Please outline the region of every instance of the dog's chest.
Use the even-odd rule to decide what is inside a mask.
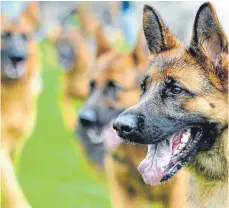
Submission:
[[[23,82],[10,86],[2,84],[1,89],[1,109],[2,129],[5,135],[14,134],[20,136],[27,132],[33,122],[34,116],[36,110],[35,106],[36,102],[36,99],[40,92],[41,88],[40,80],[36,76],[36,78],[25,81],[27,82]]]

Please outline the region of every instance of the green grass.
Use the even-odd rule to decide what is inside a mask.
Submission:
[[[65,130],[60,111],[60,106],[58,102],[60,90],[60,72],[55,64],[51,47],[47,47],[45,41],[41,44],[44,64],[43,75],[43,89],[38,101],[37,123],[33,134],[26,144],[21,159],[19,169],[19,179],[25,194],[33,208],[92,208],[105,208],[110,207],[110,199],[107,185],[101,180],[94,175],[92,170],[88,166],[87,162],[82,155],[76,140],[74,134]]]

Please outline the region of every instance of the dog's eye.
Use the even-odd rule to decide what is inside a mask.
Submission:
[[[21,33],[21,36],[24,41],[28,41],[29,38],[27,34],[23,33],[22,35]]]
[[[181,95],[182,94],[189,91],[185,90],[187,89],[183,89],[175,79],[169,77],[167,78],[166,78],[165,82],[165,86],[162,92],[162,95],[166,97],[169,96]]]
[[[179,94],[183,92],[183,89],[177,86],[172,86],[170,92],[173,94]]]
[[[144,94],[146,90],[146,86],[144,82],[142,82],[140,86],[141,88],[141,94],[143,95]]]
[[[114,99],[116,98],[117,94],[117,93],[121,88],[120,86],[113,81],[111,80],[107,81],[107,82],[105,91],[108,96]]]
[[[95,80],[91,80],[89,86],[90,84],[90,92],[91,92],[95,89],[96,85],[96,84]]]
[[[107,83],[107,87],[110,88],[112,88],[117,90],[121,89],[121,87],[113,81],[111,80],[110,79]]]
[[[7,31],[8,32],[3,32],[1,36],[2,39],[7,39],[11,38],[12,34],[11,32]]]
[[[147,84],[148,76],[146,76],[142,81],[140,85],[141,91],[141,96],[145,93],[147,88]]]

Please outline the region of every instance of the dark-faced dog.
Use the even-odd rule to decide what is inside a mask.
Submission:
[[[213,6],[209,3],[205,3],[199,9],[196,15],[193,28],[193,34],[189,48],[184,47],[182,43],[177,40],[156,11],[151,6],[144,6],[143,25],[145,36],[151,55],[151,59],[148,65],[148,69],[142,81],[141,86],[142,93],[140,101],[125,111],[118,117],[114,123],[114,127],[120,136],[125,140],[137,143],[148,144],[148,152],[146,157],[139,166],[139,170],[147,184],[158,184],[172,178],[185,164],[196,179],[191,194],[191,203],[192,207],[227,207],[228,159],[228,149],[227,147],[228,129],[228,45],[227,38],[220,24]]]
[[[33,36],[35,32],[36,28],[38,13],[38,6],[35,2],[31,2],[20,16],[15,19],[9,19],[4,13],[1,19],[1,69],[1,139],[1,160],[2,164],[1,168],[2,182],[5,200],[4,201],[7,205],[7,207],[30,207],[22,192],[14,171],[13,162],[19,158],[14,158],[20,151],[25,139],[29,137],[34,127],[36,116],[36,106],[37,98],[40,92],[41,81],[40,78],[40,66],[39,51]]]
[[[76,115],[77,115],[75,110],[76,106],[76,102],[81,102],[86,99],[89,93],[89,89],[88,85],[89,79],[89,69],[93,66],[94,60],[94,55],[93,51],[90,46],[90,44],[87,40],[82,34],[79,28],[73,27],[59,27],[54,31],[55,35],[51,35],[50,39],[54,42],[57,50],[57,55],[58,61],[62,70],[63,70],[61,84],[62,87],[61,92],[61,109],[65,124],[68,129],[73,130],[76,124]]]
[[[68,129],[73,130],[76,124],[76,101],[79,104],[86,99],[89,93],[89,88],[88,84],[89,80],[89,70],[93,67],[95,56],[95,49],[96,45],[94,36],[95,32],[96,23],[98,23],[98,19],[91,14],[85,9],[81,6],[78,8],[73,10],[70,15],[65,16],[65,21],[61,21],[62,23],[51,32],[50,37],[51,41],[53,41],[56,47],[57,53],[57,58],[60,65],[63,71],[62,78],[61,101],[61,106],[65,124]],[[80,25],[72,25],[67,23],[67,18],[78,16],[80,21]]]
[[[120,144],[120,139],[112,128],[112,122],[120,113],[135,102],[136,102],[140,95],[139,82],[147,63],[148,58],[146,49],[144,44],[144,40],[141,35],[135,49],[131,52],[126,54],[119,53],[111,47],[109,43],[106,39],[102,29],[98,28],[96,35],[98,44],[97,49],[97,57],[96,64],[91,72],[90,83],[90,94],[84,105],[82,110],[79,115],[78,131],[80,140],[84,147],[87,155],[90,161],[100,167],[104,165],[111,191],[112,201],[112,206],[116,208],[149,207],[185,207],[187,186],[189,178],[186,173],[182,173],[173,180],[171,184],[167,183],[158,187],[152,187],[145,184],[137,170],[137,165],[146,153],[146,148],[142,146],[130,146],[126,144]]]

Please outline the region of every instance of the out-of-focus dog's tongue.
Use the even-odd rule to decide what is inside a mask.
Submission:
[[[142,174],[143,180],[144,180],[146,184],[156,185],[156,184],[160,183],[164,169],[169,163],[171,159],[172,155],[172,141],[166,140],[163,141],[158,143],[159,144],[148,145],[148,150],[146,158],[141,162],[138,168],[140,173]]]
[[[120,144],[121,143],[121,139],[120,138],[117,134],[117,132],[111,127],[113,126],[107,126],[109,127],[105,127],[103,130],[103,134],[102,132],[104,139],[104,144],[105,148],[109,150],[110,149],[114,148]]]

